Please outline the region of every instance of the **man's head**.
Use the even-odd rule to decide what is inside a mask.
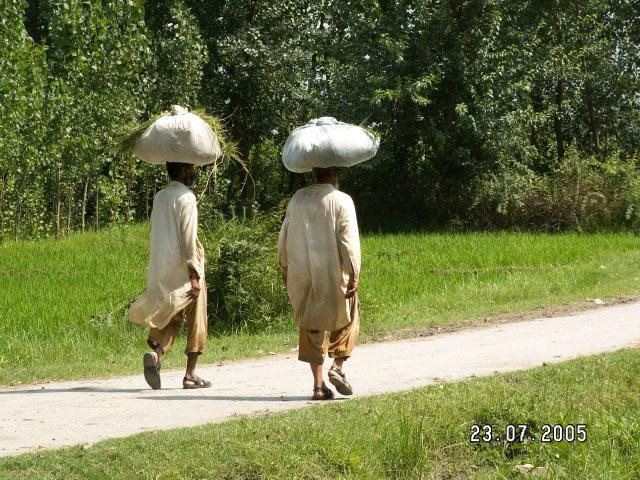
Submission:
[[[330,167],[326,168],[313,168],[312,171],[314,178],[316,184],[327,183],[332,185],[337,188],[338,186],[338,181],[339,171],[338,167]]]
[[[182,183],[187,186],[191,186],[194,182],[197,177],[197,174],[193,165],[191,164],[172,162],[167,162],[166,165],[168,174],[171,180],[178,181]]]

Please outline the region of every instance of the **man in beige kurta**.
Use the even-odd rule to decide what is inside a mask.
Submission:
[[[342,369],[343,363],[351,354],[359,332],[359,305],[357,293],[361,260],[358,228],[354,204],[350,196],[336,189],[338,169],[333,167],[325,169],[313,169],[316,183],[297,191],[289,203],[278,241],[278,256],[286,284],[296,323],[299,327],[299,360],[310,363],[314,381],[314,398],[319,400],[331,398],[334,393],[323,383],[322,368],[325,350],[334,361],[328,373],[330,382],[344,395],[352,395],[352,390]],[[328,345],[325,332],[330,332]]]
[[[159,373],[161,359],[170,349],[183,325],[187,325],[187,365],[183,388],[207,388],[212,384],[194,374],[198,356],[203,353],[207,335],[207,301],[204,271],[204,250],[197,236],[198,217],[196,197],[189,188],[195,178],[194,166],[188,164],[168,163],[167,168],[171,180],[167,187],[155,195],[151,219],[151,234],[149,260],[147,276],[147,288],[134,302],[129,310],[129,319],[135,323],[151,327],[147,342],[153,351],[144,355],[143,360],[145,379],[152,388],[159,389],[161,385]]]

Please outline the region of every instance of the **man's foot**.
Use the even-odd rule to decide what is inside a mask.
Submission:
[[[193,389],[208,388],[212,386],[212,383],[199,377],[197,376],[189,377],[185,376],[183,380],[183,389]]]
[[[346,375],[341,370],[331,366],[328,373],[329,381],[335,386],[337,391],[342,395],[349,396],[353,394],[352,388],[350,384],[346,379]]]
[[[157,355],[155,352],[146,352],[143,357],[144,377],[149,386],[153,389],[161,389],[161,382],[159,373],[160,367]]]
[[[334,392],[329,388],[324,385],[320,387],[314,387],[313,392],[312,400],[330,400],[334,398]]]

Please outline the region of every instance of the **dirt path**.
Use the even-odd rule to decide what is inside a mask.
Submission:
[[[40,449],[92,443],[106,438],[121,437],[141,432],[221,422],[238,415],[253,415],[305,407],[317,403],[308,401],[311,386],[308,367],[297,361],[294,352],[289,356],[281,355],[265,359],[245,361],[219,366],[207,366],[200,369],[200,375],[214,382],[213,389],[186,391],[181,388],[182,371],[163,371],[163,390],[155,391],[148,389],[142,375],[98,380],[51,383],[44,385],[0,390],[0,456],[8,456]],[[640,344],[640,301],[593,310],[569,316],[531,320],[502,324],[416,339],[363,345],[356,350],[354,358],[346,364],[349,378],[356,391],[355,397],[404,390],[429,384],[528,368]]]

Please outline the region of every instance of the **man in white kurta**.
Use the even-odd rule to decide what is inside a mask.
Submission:
[[[151,234],[149,260],[147,276],[147,288],[134,302],[129,310],[129,319],[135,323],[150,326],[147,342],[153,351],[145,354],[143,358],[145,378],[152,388],[160,389],[160,360],[170,349],[183,325],[187,324],[187,370],[183,382],[183,388],[205,388],[212,384],[194,374],[198,356],[203,353],[207,335],[207,302],[204,269],[204,250],[197,237],[198,217],[196,197],[188,187],[196,177],[192,164],[166,164],[171,180],[166,188],[157,193],[154,199],[151,220]]]
[[[329,379],[343,395],[350,395],[352,390],[342,369],[343,363],[351,354],[359,332],[359,306],[357,294],[361,260],[358,228],[354,204],[351,197],[336,188],[338,172],[337,168],[314,169],[316,183],[297,191],[290,201],[280,234],[278,245],[278,256],[285,280],[296,323],[299,327],[299,360],[310,363],[314,381],[314,399],[322,400],[333,397],[332,391],[326,387],[322,378],[322,367],[325,349],[334,360],[329,372]],[[326,339],[326,331],[330,332],[328,345]]]

